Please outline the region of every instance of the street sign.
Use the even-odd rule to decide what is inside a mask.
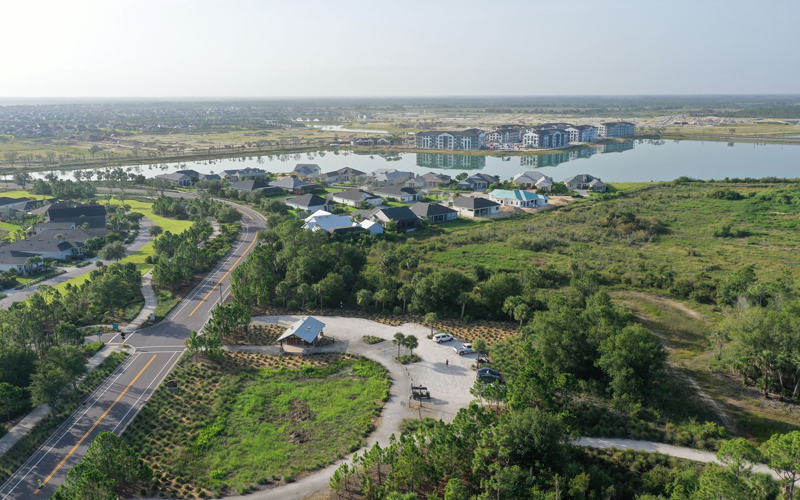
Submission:
[[[114,331],[118,331],[119,330],[118,325],[117,323],[113,323],[113,329]]]

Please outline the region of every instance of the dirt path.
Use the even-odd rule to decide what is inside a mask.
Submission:
[[[693,318],[708,322],[707,318],[701,313],[689,307],[682,303],[672,299],[637,291],[631,291],[629,290],[625,292],[668,305],[681,311]]]

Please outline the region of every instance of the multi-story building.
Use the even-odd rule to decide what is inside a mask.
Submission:
[[[511,126],[502,126],[491,132],[486,135],[486,143],[520,143],[525,130],[523,127]]]
[[[597,138],[597,128],[590,125],[579,125],[577,126],[570,126],[564,129],[569,133],[569,143],[582,142],[594,142]]]
[[[602,123],[597,126],[597,136],[603,138],[632,137],[635,133],[635,124],[628,122],[605,122],[607,123]]]
[[[415,143],[417,148],[424,149],[451,150],[477,150],[485,147],[486,135],[484,131],[477,129],[468,129],[463,131],[437,131],[421,132],[416,135]]]
[[[569,132],[558,129],[531,129],[522,136],[522,145],[533,148],[553,148],[565,146],[569,144]]]

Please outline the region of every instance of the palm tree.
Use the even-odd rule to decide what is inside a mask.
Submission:
[[[397,299],[403,301],[403,312],[405,313],[407,309],[407,303],[412,300],[414,292],[412,285],[404,284],[398,291]]]
[[[373,295],[370,291],[366,289],[361,289],[356,294],[357,304],[361,306],[365,311],[367,307],[373,300]]]
[[[390,293],[387,289],[382,289],[375,293],[374,296],[375,300],[380,302],[381,304],[381,309],[382,311],[385,307],[385,303],[390,297]]]
[[[405,337],[405,340],[404,345],[410,350],[410,354],[413,355],[413,349],[418,347],[419,345],[418,339],[413,335],[408,335],[410,336]]]
[[[396,332],[392,341],[392,343],[398,346],[398,352],[397,356],[399,359],[400,353],[400,347],[405,345],[406,341],[406,339],[405,335],[400,332]]]

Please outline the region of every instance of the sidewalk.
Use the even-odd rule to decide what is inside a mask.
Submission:
[[[13,446],[26,435],[43,419],[49,414],[50,410],[49,405],[43,404],[34,409],[5,435],[0,440],[0,456],[4,455]],[[113,352],[119,349],[117,348],[106,346],[89,359],[87,366],[87,372],[92,371]]]

